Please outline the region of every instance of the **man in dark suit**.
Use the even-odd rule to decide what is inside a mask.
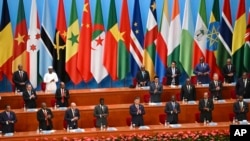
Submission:
[[[225,80],[223,80],[227,83],[231,83],[235,81],[234,78],[235,78],[235,74],[236,70],[234,65],[232,65],[231,60],[232,59],[227,59],[227,63],[226,64],[223,68],[223,73]]]
[[[13,133],[15,129],[14,128],[14,124],[17,122],[16,115],[12,110],[11,112],[11,107],[10,105],[6,105],[5,107],[5,111],[2,112],[0,117],[0,121],[2,126],[2,132],[3,134],[8,133]]]
[[[69,109],[66,110],[65,113],[64,119],[67,121],[67,126],[68,124],[69,128],[73,129],[77,129],[78,127],[78,121],[80,118],[80,113],[79,109],[76,108],[76,104],[73,102],[72,102]]]
[[[48,108],[47,107],[45,102],[44,101],[41,105],[41,110],[40,108],[37,112],[37,119],[39,123],[39,129],[46,130],[51,130],[53,129],[53,125],[52,122],[53,115],[52,111]]]
[[[27,84],[26,87],[26,91],[24,91],[23,96],[23,100],[24,98],[26,108],[36,108],[36,101],[37,97],[36,92],[34,89],[33,90],[31,84]]]
[[[211,97],[215,99],[219,99],[218,100],[222,99],[222,90],[223,86],[221,81],[220,81],[217,73],[214,73],[213,78],[213,79],[209,84],[209,90],[211,94]]]
[[[247,73],[245,72],[243,72],[242,77],[238,79],[237,83],[236,81],[236,87],[235,85],[236,91],[236,93],[238,96],[241,95],[244,97],[242,98],[250,98],[250,81],[247,77]]]
[[[142,65],[140,71],[137,72],[136,77],[137,83],[141,86],[148,86],[150,81],[150,75],[148,71],[144,69],[146,68],[144,67],[146,66]]]
[[[63,82],[60,83],[60,88],[57,89],[56,92],[55,96],[56,100],[56,104],[60,106],[58,107],[68,107],[68,99],[70,98],[69,91],[69,90],[65,88],[65,83]]]
[[[130,114],[132,117],[132,124],[134,124],[136,126],[143,126],[144,124],[143,116],[145,113],[144,107],[141,103],[140,105],[140,97],[136,97],[134,100],[134,104],[130,105]]]
[[[163,87],[161,83],[160,85],[159,78],[160,77],[156,76],[154,78],[154,83],[153,81],[150,85],[150,91],[149,89],[150,97],[150,101],[153,102],[161,102],[161,96],[163,91]]]
[[[210,81],[209,75],[210,73],[210,68],[208,64],[204,62],[204,58],[202,56],[200,59],[200,63],[196,65],[195,70],[194,68],[194,73],[197,77],[197,82],[203,84],[208,84]]]
[[[244,101],[243,102],[243,97],[241,94],[238,98],[238,102],[237,100],[233,105],[233,109],[235,114],[235,117],[238,121],[247,120],[247,114],[249,111],[248,103]]]
[[[183,86],[182,84],[181,91],[180,95],[182,100],[183,100],[183,98],[187,100],[187,101],[191,101],[196,100],[196,89],[195,87],[191,82],[189,78],[188,79],[187,77],[186,82]]]
[[[104,103],[104,99],[102,98],[100,98],[100,104],[95,106],[94,111],[94,115],[96,118],[96,127],[100,127],[105,126],[107,127],[108,123],[107,120],[108,114],[109,116],[108,105],[107,107]]]
[[[18,66],[18,70],[13,73],[12,79],[14,84],[15,84],[15,88],[17,91],[24,92],[26,89],[26,85],[29,81],[29,79],[27,74],[28,73],[23,70],[23,66],[19,64]]]
[[[206,91],[204,94],[204,98],[199,101],[199,105],[200,117],[200,121],[203,122],[204,122],[204,120],[211,122],[212,120],[212,112],[214,108],[213,100],[208,97],[208,93]]]
[[[176,63],[177,62],[173,61],[172,60],[171,67],[168,67],[166,70],[167,84],[168,85],[179,85],[179,82],[180,72],[181,74],[180,70],[176,67]]]
[[[165,112],[167,115],[167,120],[166,118],[167,122],[169,122],[171,124],[177,124],[178,122],[178,115],[180,112],[180,105],[178,102],[177,103],[174,95],[171,96],[171,101],[167,102],[165,108]]]

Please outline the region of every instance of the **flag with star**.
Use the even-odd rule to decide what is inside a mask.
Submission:
[[[103,57],[105,36],[103,20],[102,9],[101,4],[101,0],[97,0],[96,4],[94,21],[93,28],[91,46],[91,70],[92,74],[98,84],[99,83],[108,75],[108,73],[102,62],[103,61]]]
[[[207,43],[206,58],[208,65],[209,63],[210,69],[210,76],[211,78],[213,74],[216,73],[218,74],[220,79],[222,79],[222,75],[220,69],[217,64],[216,61],[216,54],[219,42],[219,33],[220,23],[219,0],[214,0],[214,1],[211,14],[210,16],[210,20],[208,28],[207,39]]]
[[[130,23],[129,18],[128,7],[127,0],[123,0],[121,15],[120,26],[120,32],[123,33],[124,33],[123,36],[122,40],[119,40],[118,45],[118,78],[120,79],[124,79],[128,73],[130,69],[129,49],[130,41]]]
[[[200,0],[199,12],[197,16],[195,31],[194,40],[195,41],[194,43],[193,54],[196,54],[193,57],[193,69],[199,62],[200,56],[205,58],[206,54],[206,49],[207,31],[207,20],[206,9],[205,0]]]
[[[157,38],[156,51],[155,64],[155,68],[156,72],[159,77],[160,81],[165,75],[165,73],[167,65],[167,42],[169,34],[169,22],[168,5],[168,0],[164,0],[163,2],[163,6],[161,19],[160,28]]]
[[[130,71],[133,77],[135,77],[142,64],[143,60],[143,56],[144,52],[143,47],[144,35],[142,25],[141,14],[140,9],[139,0],[135,0],[134,3],[134,10],[133,14],[132,25],[130,35],[130,67]]]
[[[145,69],[149,71],[151,81],[154,78],[155,74],[155,67],[154,69],[156,47],[156,43],[158,31],[157,23],[156,8],[156,2],[155,0],[151,0],[150,5],[150,9],[149,7],[147,22],[146,27],[146,31],[144,43],[144,51],[143,64],[145,65]]]
[[[117,19],[115,4],[115,0],[111,0],[110,3],[109,12],[107,29],[106,33],[104,51],[104,58],[103,63],[112,79],[113,80],[117,80],[117,60],[118,46],[118,42],[119,40],[123,40],[123,34],[125,33],[120,33],[118,26]]]
[[[230,4],[230,0],[224,0],[224,4],[222,14],[220,30],[219,35],[219,42],[217,54],[217,63],[220,68],[223,68],[227,59],[230,58],[231,58],[232,42],[233,29],[232,24],[231,11]]]
[[[193,71],[192,62],[193,50],[193,46],[194,38],[193,40],[194,31],[194,27],[192,14],[190,0],[186,0],[184,11],[184,14],[182,28],[181,36],[180,51],[180,61],[182,66],[184,70],[183,74],[186,73],[187,77],[191,77]],[[179,67],[181,67],[180,65]]]
[[[66,70],[69,75],[69,76],[74,84],[78,84],[82,81],[81,76],[77,68],[77,55],[79,40],[79,25],[78,21],[77,12],[76,1],[74,0],[72,0],[72,2],[70,16],[67,32],[66,51],[66,61],[65,59],[66,65]]]
[[[26,51],[28,35],[27,34],[27,29],[25,15],[24,9],[23,0],[21,0],[19,1],[18,10],[16,23],[15,36],[14,34],[14,39],[13,44],[14,42],[13,51],[13,57],[12,68],[12,72],[16,71],[18,69],[18,65],[20,64],[23,65],[23,69],[29,74],[29,65],[28,52]]]
[[[250,66],[249,62],[250,58],[250,10],[249,8],[248,17],[248,21],[246,30],[245,39],[244,53],[243,64],[245,71],[248,72],[250,71]]]
[[[65,13],[64,9],[64,5],[63,0],[59,0],[58,6],[57,19],[56,28],[54,37],[53,52],[53,67],[58,77],[61,81],[66,82],[70,81],[70,79],[65,69],[65,63],[66,45],[66,36],[67,34]]]
[[[9,10],[7,0],[3,0],[2,7],[2,11],[0,27],[0,57],[0,71],[2,71],[4,75],[6,75],[8,80],[12,83],[12,65],[13,45],[13,41],[12,26],[10,20]]]
[[[52,66],[53,60],[53,55],[52,57],[53,52],[53,48],[54,48],[53,44],[54,34],[54,30],[52,27],[51,14],[49,4],[49,0],[44,0],[43,12],[41,26],[41,34],[42,44],[39,51],[39,70],[40,78],[43,78],[46,72],[47,74],[48,70],[48,66]]]
[[[83,80],[86,82],[90,81],[92,79],[92,75],[90,67],[91,63],[91,37],[92,29],[91,16],[90,5],[89,0],[85,0],[84,3],[84,7],[82,13],[83,11],[82,25],[80,33],[80,37],[79,43],[77,61],[77,68],[79,71],[81,75]]]
[[[176,61],[177,66],[179,67],[179,57],[180,47],[181,29],[181,25],[180,16],[179,5],[178,0],[174,0],[172,12],[172,15],[170,25],[168,43],[168,65],[170,66],[172,62],[172,61]]]
[[[38,15],[37,10],[36,0],[32,0],[30,17],[29,24],[28,36],[27,45],[27,50],[29,53],[29,68],[30,76],[29,74],[30,83],[32,84],[33,88],[35,88],[37,87],[38,77],[38,53],[41,43],[40,26],[39,19]]]
[[[244,49],[245,40],[246,26],[246,17],[245,4],[245,0],[239,0],[239,2],[237,14],[236,20],[234,26],[233,36],[232,47],[232,52],[233,64],[235,65],[236,69],[236,77],[240,77],[243,71],[244,67],[243,63]]]

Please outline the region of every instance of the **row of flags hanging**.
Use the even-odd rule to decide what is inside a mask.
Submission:
[[[243,71],[250,71],[250,66],[248,62],[250,59],[250,16],[247,23],[246,19],[245,0],[239,0],[237,18],[233,28],[232,24],[230,4],[230,0],[224,0],[223,10],[220,12],[219,0],[214,0],[209,22],[207,20],[205,0],[200,0],[200,4],[195,28],[193,23],[192,10],[190,0],[186,0],[182,26],[181,24],[178,0],[173,1],[173,8],[171,18],[168,13],[168,0],[163,0],[163,7],[160,22],[157,22],[156,9],[156,0],[151,0],[146,25],[146,34],[143,33],[139,0],[134,0],[134,11],[131,19],[129,16],[127,0],[123,0],[120,21],[120,25],[118,25],[115,0],[110,0],[108,23],[106,28],[104,27],[101,0],[96,0],[95,15],[91,15],[89,0],[84,0],[81,27],[79,24],[77,13],[76,1],[72,0],[69,23],[67,28],[63,0],[58,0],[58,8],[56,25],[56,29],[52,29],[50,13],[50,9],[48,5],[49,0],[44,0],[43,15],[41,23],[38,17],[36,0],[32,0],[29,24],[29,29],[27,29],[24,10],[23,0],[19,0],[16,29],[13,37],[12,32],[8,5],[7,0],[3,0],[3,4],[0,27],[0,76],[5,75],[11,81],[13,72],[17,69],[18,64],[22,64],[24,68],[29,74],[31,83],[35,89],[37,87],[38,79],[43,77],[47,70],[48,66],[52,65],[61,81],[67,82],[71,80],[75,84],[79,84],[81,81],[88,82],[93,79],[99,84],[105,77],[110,76],[113,81],[124,79],[129,73],[134,77],[142,64],[144,64],[152,79],[157,74],[161,80],[164,76],[166,67],[171,64],[172,61],[176,61],[184,76],[188,77],[192,76],[195,65],[199,63],[199,58],[203,56],[209,64],[211,68],[211,74],[216,72],[221,76],[221,69],[225,64],[227,58],[232,58],[237,70],[237,76],[240,76]],[[91,22],[93,17],[94,24]]]

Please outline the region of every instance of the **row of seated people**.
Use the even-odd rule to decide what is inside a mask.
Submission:
[[[164,110],[165,114],[159,116],[161,124],[163,123],[162,118],[165,117],[165,122],[168,122],[170,124],[178,124],[178,116],[180,112],[180,104],[176,100],[174,94],[171,98],[171,101],[167,102]],[[195,120],[199,121],[197,122],[202,122],[206,121],[211,122],[212,120],[212,113],[214,109],[214,104],[212,99],[208,97],[208,93],[206,91],[203,98],[199,102],[198,107],[199,111],[199,115],[195,115],[200,118]],[[144,121],[143,117],[145,113],[144,105],[140,103],[140,98],[136,97],[133,104],[131,104],[129,108],[129,112],[132,118],[127,118],[127,122],[131,119],[130,125],[139,126],[144,126]],[[42,103],[42,107],[37,112],[37,119],[39,123],[39,129],[45,130],[49,130],[53,129],[53,125],[52,121],[53,115],[52,111],[46,107],[46,103]],[[95,118],[95,126],[98,127],[107,126],[108,122],[107,118],[109,114],[108,106],[104,104],[104,100],[102,97],[99,104],[95,106],[93,114]],[[14,112],[10,110],[10,105],[7,105],[5,111],[1,113],[0,120],[1,124],[3,128],[3,133],[14,132],[14,125],[17,120]],[[76,103],[71,103],[70,107],[66,110],[63,123],[70,127],[74,129],[78,128],[78,120],[80,120],[80,112],[76,107]],[[242,96],[239,96],[237,100],[233,105],[233,110],[235,118],[239,120],[246,120],[248,111],[248,103],[244,102]]]

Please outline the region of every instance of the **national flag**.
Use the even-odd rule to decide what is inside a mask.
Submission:
[[[129,49],[130,41],[130,23],[129,18],[128,7],[127,0],[123,0],[121,15],[120,26],[120,32],[121,32],[123,36],[120,41],[119,39],[118,46],[118,74],[117,74],[119,79],[124,79],[128,73],[130,69]]]
[[[28,35],[27,46],[27,50],[29,53],[29,68],[30,76],[29,74],[30,83],[32,84],[33,88],[35,88],[37,87],[38,77],[38,52],[40,48],[41,44],[41,40],[40,27],[39,19],[37,9],[36,0],[32,0],[30,16],[29,25]]]
[[[196,22],[195,32],[194,39],[195,42],[194,43],[193,54],[196,54],[193,57],[193,69],[199,62],[200,57],[206,57],[206,49],[207,31],[207,22],[206,9],[205,0],[200,0],[200,4],[199,11]]]
[[[120,32],[118,27],[116,11],[115,4],[115,0],[111,0],[110,3],[109,12],[107,29],[106,34],[105,41],[104,54],[104,58],[103,63],[112,79],[113,80],[117,80],[117,60],[118,46],[118,42],[119,40],[123,40],[123,34],[121,33]]]
[[[93,77],[91,73],[91,41],[92,27],[91,16],[90,5],[89,0],[85,0],[84,2],[83,13],[82,23],[81,27],[79,45],[78,49],[77,64],[77,68],[82,77],[82,79],[86,82],[90,81],[92,78]]]
[[[140,9],[139,0],[135,0],[134,3],[134,10],[133,14],[132,25],[130,35],[130,49],[131,57],[130,55],[131,62],[130,60],[131,66],[130,71],[133,77],[135,77],[142,64],[143,60],[143,56],[144,52],[143,47],[144,35],[142,25],[141,14]]]
[[[51,18],[51,14],[48,0],[44,0],[43,14],[42,18],[41,29],[41,35],[42,43],[41,47],[39,51],[39,73],[41,77],[42,78],[48,71],[48,67],[51,66],[52,66],[53,61],[53,57],[52,55],[54,46],[53,45],[54,32],[53,31]]]
[[[174,0],[172,14],[170,25],[169,33],[168,44],[168,65],[170,65],[172,61],[176,61],[178,67],[180,65],[179,62],[180,45],[181,31],[181,27],[180,14],[178,0]]]
[[[148,14],[147,22],[146,27],[146,31],[144,43],[144,51],[143,64],[145,65],[145,69],[149,71],[151,81],[154,78],[155,74],[154,64],[155,60],[156,44],[157,37],[158,31],[157,23],[156,8],[156,2],[155,0],[151,0],[149,9]]]
[[[7,0],[3,0],[2,7],[2,11],[0,27],[0,57],[0,70],[4,73],[2,74],[6,75],[8,80],[12,83],[12,63],[13,57],[12,59],[13,51],[13,41],[12,26],[10,20],[9,10]]]
[[[193,71],[192,62],[192,56],[194,56],[193,51],[193,45],[194,41],[193,37],[194,33],[194,26],[193,22],[192,9],[190,4],[190,0],[186,0],[184,12],[183,22],[182,27],[181,37],[180,50],[180,64],[181,62],[183,69],[184,67],[185,72],[189,77],[191,76]]]
[[[92,39],[91,46],[91,70],[92,74],[98,84],[99,83],[108,75],[108,73],[102,62],[103,58],[105,35],[104,28],[102,11],[101,4],[101,0],[97,0],[96,2],[95,15],[93,27]]]
[[[169,22],[168,5],[168,0],[164,0],[163,2],[163,6],[161,18],[160,27],[157,38],[156,50],[155,61],[155,67],[156,73],[159,77],[160,80],[162,80],[165,75],[166,70],[167,66],[167,51],[168,53],[167,46],[167,42],[169,35]]]
[[[219,67],[218,66],[216,62],[216,54],[219,42],[219,35],[220,21],[219,4],[219,0],[214,0],[214,1],[211,14],[210,16],[210,20],[208,28],[207,39],[207,43],[206,58],[207,62],[210,67],[210,76],[212,79],[213,74],[216,73],[218,74],[220,79],[222,79],[222,74]],[[220,57],[219,55],[218,57]]]
[[[53,60],[53,67],[58,76],[61,81],[66,82],[70,81],[70,79],[65,69],[65,63],[66,47],[67,31],[65,13],[63,0],[59,0],[57,16],[57,20],[55,33],[54,37]]]
[[[13,53],[12,71],[12,73],[18,69],[18,65],[23,65],[23,69],[27,71],[28,75],[29,73],[29,62],[28,52],[26,51],[27,45],[28,34],[27,33],[27,27],[26,22],[24,9],[23,0],[19,0],[17,15],[16,25],[14,39],[13,44],[14,42]]]
[[[248,17],[248,21],[246,30],[245,39],[244,54],[243,65],[246,72],[249,72],[250,70],[250,66],[249,62],[250,58],[250,10],[249,8]]]
[[[217,63],[220,68],[224,68],[223,67],[225,64],[227,59],[230,58],[231,58],[232,42],[232,35],[233,31],[232,22],[231,14],[230,1],[228,0],[224,0],[224,4],[223,8],[221,21],[220,26],[219,39],[219,43],[217,51]]]
[[[235,65],[236,69],[236,77],[240,77],[242,73],[244,68],[243,66],[244,46],[245,42],[246,24],[246,17],[245,4],[245,0],[239,0],[238,11],[237,10],[237,15],[234,27],[233,36],[232,46],[232,50],[233,64]]]
[[[72,0],[71,10],[70,14],[70,18],[67,31],[66,50],[66,61],[65,59],[66,65],[66,70],[70,77],[72,82],[75,84],[78,84],[82,81],[81,76],[78,70],[76,65],[77,63],[77,55],[79,40],[79,25],[77,13],[76,1],[74,0]]]

